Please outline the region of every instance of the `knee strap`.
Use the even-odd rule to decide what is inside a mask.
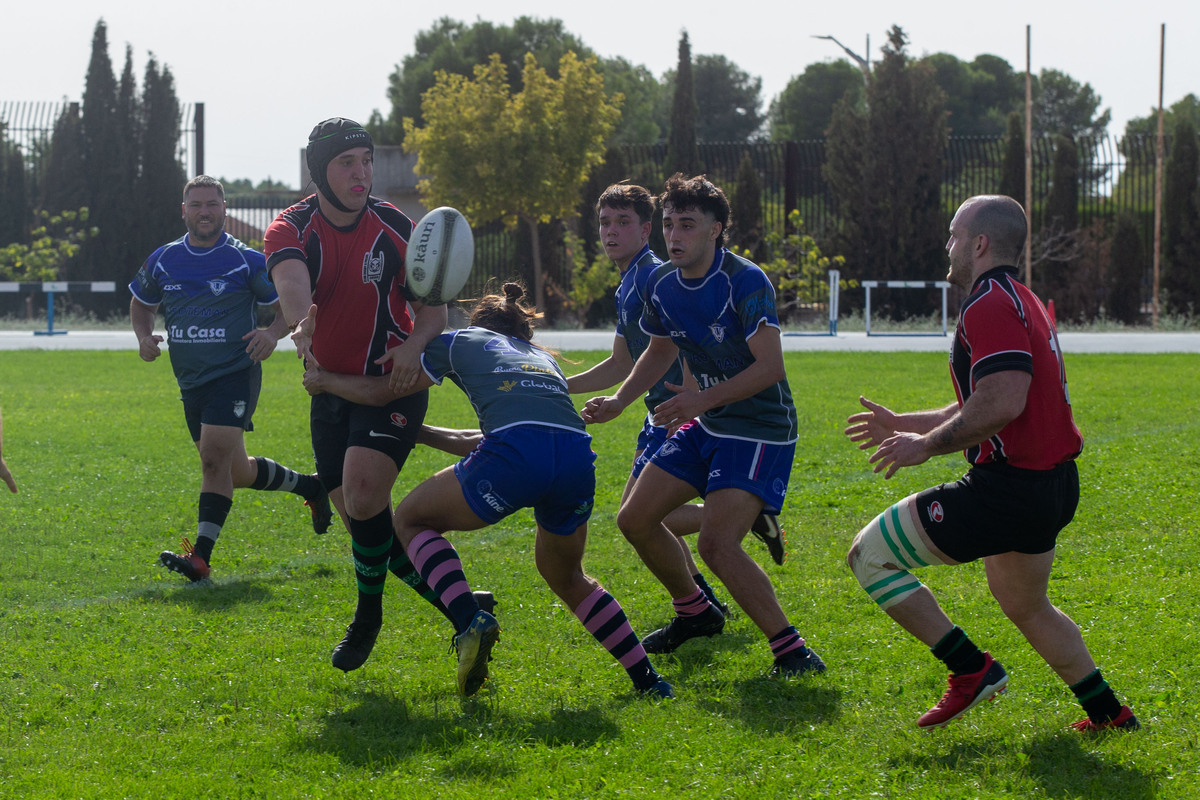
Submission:
[[[939,563],[940,559],[927,547],[919,534],[919,521],[912,519],[907,498],[880,514],[859,532],[855,539],[848,558],[849,566],[862,587],[883,610],[895,605],[922,587],[921,582],[907,570]]]

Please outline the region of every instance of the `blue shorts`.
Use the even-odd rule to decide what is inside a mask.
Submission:
[[[253,431],[252,418],[260,394],[262,378],[261,364],[255,363],[251,367],[219,377],[193,388],[181,390],[187,427],[194,443],[200,441],[202,424],[233,427],[248,431]]]
[[[651,457],[651,462],[673,476],[694,486],[702,498],[717,490],[732,488],[744,490],[763,500],[765,514],[776,515],[782,511],[795,451],[795,444],[773,444],[711,435],[693,420],[683,426]]]
[[[536,522],[544,529],[558,535],[571,535],[590,518],[595,494],[595,454],[591,449],[591,437],[584,433],[539,425],[519,425],[495,434],[486,435],[474,451],[456,464],[454,470],[468,504],[474,513],[489,524],[494,524],[522,508],[533,508]]]
[[[636,479],[654,454],[666,441],[668,437],[668,428],[653,425],[648,414],[644,422],[642,429],[639,433],[637,443],[638,454],[635,458],[632,469],[632,476]]]

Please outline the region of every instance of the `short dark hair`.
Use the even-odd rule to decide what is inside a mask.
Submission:
[[[185,202],[189,191],[193,188],[215,188],[223,202],[225,198],[223,186],[219,180],[207,175],[201,174],[193,178],[186,183],[183,192],[183,198]]]
[[[1015,266],[1022,255],[1028,231],[1028,221],[1020,202],[1006,195],[979,195],[968,199],[963,205],[971,205],[972,211],[966,225],[969,236],[988,235],[990,246],[998,260],[1009,261]]]
[[[711,216],[723,226],[716,242],[717,247],[723,247],[726,240],[726,233],[730,224],[730,205],[722,190],[702,175],[687,178],[681,173],[675,173],[666,183],[665,191],[659,196],[659,206],[665,210],[668,205],[676,209],[696,209]]]
[[[652,222],[655,206],[655,198],[642,186],[623,182],[610,185],[604,190],[596,202],[596,211],[598,215],[604,207],[622,210],[631,209],[636,213],[641,223]]]

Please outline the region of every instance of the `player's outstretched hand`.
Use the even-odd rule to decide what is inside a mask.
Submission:
[[[859,403],[868,410],[851,415],[847,420],[849,424],[843,432],[853,441],[859,443],[858,448],[864,450],[877,446],[896,433],[896,415],[887,408],[860,396]]]
[[[153,334],[143,337],[139,342],[139,355],[145,362],[152,362],[161,355],[161,349],[158,345],[165,340],[161,336]]]
[[[270,356],[275,350],[277,341],[268,331],[261,329],[255,329],[242,337],[243,341],[249,341],[246,351],[254,362],[261,362]]]
[[[309,308],[306,316],[295,325],[290,337],[296,348],[297,357],[305,361],[313,360],[312,349],[312,341],[315,331],[317,306],[313,303]]]

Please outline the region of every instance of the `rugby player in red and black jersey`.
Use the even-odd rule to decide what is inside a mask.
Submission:
[[[374,145],[369,133],[355,121],[333,117],[318,124],[310,134],[305,159],[317,192],[279,214],[264,236],[267,265],[300,358],[310,367],[344,375],[383,378],[362,383],[384,394],[372,404],[330,392],[315,392],[311,402],[311,433],[317,472],[351,534],[359,597],[354,618],[332,656],[334,666],[349,672],[366,662],[381,627],[383,582],[389,569],[443,611],[433,591],[421,581],[393,534],[390,491],[420,432],[427,409],[427,390],[398,399],[389,387],[389,369],[411,387],[422,373],[419,360],[426,344],[444,330],[447,320],[446,306],[423,306],[407,293],[404,256],[414,223],[398,208],[371,195]],[[396,358],[382,366],[376,361],[394,347]]]
[[[924,566],[984,560],[989,588],[1008,618],[1073,692],[1088,716],[1070,727],[1083,732],[1139,727],[1132,710],[1117,699],[1089,653],[1077,624],[1048,600],[1047,591],[1058,533],[1071,521],[1079,498],[1079,480],[1075,461],[1084,443],[1072,416],[1063,361],[1053,324],[1038,298],[1018,280],[1015,266],[1024,246],[1028,224],[1020,203],[1006,196],[976,196],[962,203],[950,226],[948,280],[968,293],[957,322],[950,364],[957,400],[941,409],[898,413],[860,397],[866,410],[851,416],[845,433],[863,449],[875,448],[868,461],[888,479],[900,468],[920,464],[934,456],[963,451],[971,467],[963,478],[910,495],[878,516],[857,535],[847,561],[862,586],[888,615],[930,649],[951,671],[947,693],[916,722],[923,729],[942,727],[1005,690],[1009,678],[1003,667],[950,621],[932,594],[909,570]]]

